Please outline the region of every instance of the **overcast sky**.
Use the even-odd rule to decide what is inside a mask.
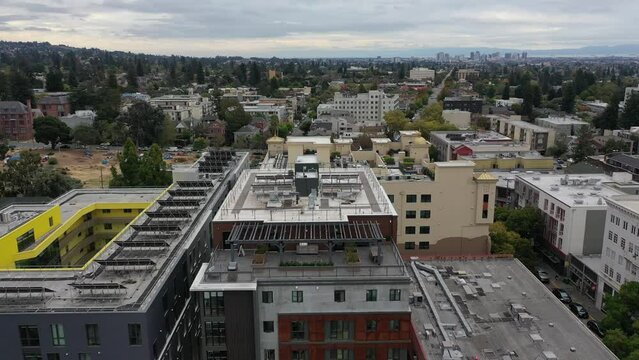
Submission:
[[[365,52],[405,53],[408,49],[453,47],[491,47],[533,50],[540,49],[572,48],[590,45],[636,44],[639,27],[639,0],[326,0],[4,0],[0,0],[0,39],[20,41],[48,41],[55,44],[161,54],[173,54],[203,56],[228,55],[257,56],[323,56],[353,54]]]

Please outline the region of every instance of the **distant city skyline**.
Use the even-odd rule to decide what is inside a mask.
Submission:
[[[570,49],[591,46],[637,44],[636,35],[639,25],[635,20],[639,3],[632,1],[601,2],[592,0],[487,1],[437,0],[370,0],[363,3],[350,1],[273,0],[266,3],[254,0],[235,1],[217,0],[210,2],[187,0],[180,1],[158,0],[57,0],[3,0],[0,6],[0,40],[12,41],[46,41],[56,44],[168,55],[173,54],[197,56],[229,55],[270,57],[375,56],[417,56],[432,55],[428,49],[454,48],[470,49],[474,48],[527,50],[534,54],[535,50]]]

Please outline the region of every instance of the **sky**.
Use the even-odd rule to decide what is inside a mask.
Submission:
[[[639,0],[325,0],[0,0],[0,40],[17,41],[47,41],[53,44],[157,54],[173,54],[197,56],[233,55],[246,56],[312,57],[337,55],[344,56],[376,52],[405,54],[416,49],[462,47],[466,48],[481,47],[529,50],[573,48],[591,45],[637,44]]]

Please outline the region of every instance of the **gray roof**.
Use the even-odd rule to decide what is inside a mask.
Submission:
[[[27,106],[22,103],[18,101],[0,101],[0,114],[24,114],[28,112]]]
[[[256,133],[260,131],[258,128],[252,125],[245,125],[236,131],[235,133]]]
[[[38,101],[38,104],[45,105],[56,105],[65,104],[69,103],[69,97],[66,95],[59,95],[57,96],[46,96],[42,98]]]
[[[618,154],[609,158],[609,160],[612,160],[623,164],[624,165],[635,168],[639,168],[639,157],[635,156],[632,156],[624,154]]]

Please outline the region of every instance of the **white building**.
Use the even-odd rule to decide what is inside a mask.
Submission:
[[[466,129],[470,128],[471,114],[469,111],[463,111],[455,109],[451,110],[443,110],[443,113],[442,113],[444,120],[454,125],[460,129]]]
[[[369,135],[380,136],[384,133],[383,127],[379,126],[377,122],[364,120],[356,120],[350,112],[345,110],[332,110],[324,110],[320,113],[318,109],[318,116],[311,126],[311,129],[323,128],[328,129],[330,123],[330,130],[332,134],[336,135],[340,138],[356,138],[365,133]]]
[[[516,98],[512,97],[508,99],[498,99],[494,102],[496,107],[501,107],[510,109],[514,105],[522,105],[523,103],[523,98]]]
[[[269,104],[253,103],[246,103],[242,105],[245,112],[253,117],[260,117],[268,119],[272,116],[276,116],[279,121],[283,121],[288,120],[288,114],[286,106],[280,105]]]
[[[334,96],[334,100],[332,108],[336,110],[347,110],[354,116],[356,120],[362,120],[375,122],[379,125],[384,125],[384,121],[383,117],[385,113],[397,109],[399,104],[399,95],[386,95],[383,91],[375,90],[371,90],[367,93],[362,93],[355,95],[348,95],[336,92]]]
[[[624,99],[623,101],[619,103],[619,109],[620,111],[624,111],[626,102],[631,98],[633,94],[639,93],[639,87],[626,87],[625,92]]]
[[[178,123],[182,121],[189,120],[194,124],[200,122],[204,116],[212,113],[213,109],[213,105],[208,98],[204,98],[198,94],[189,94],[187,95],[165,95],[160,97],[152,98],[150,101],[151,105],[156,106],[161,108],[165,114],[169,116],[172,120]]]
[[[556,117],[538,118],[535,120],[535,124],[542,127],[554,130],[556,134],[563,134],[567,136],[572,136],[577,135],[580,128],[584,126],[588,127],[589,123],[580,120],[575,118],[566,116],[567,117]]]
[[[522,174],[516,176],[515,184],[516,204],[520,207],[530,206],[540,209],[543,215],[545,223],[543,237],[545,253],[552,261],[560,264],[568,261],[568,255],[576,256],[600,254],[602,250],[607,207],[605,199],[615,195],[634,194],[639,191],[639,183],[631,182],[631,175],[626,173],[615,173],[611,176],[600,174],[576,175],[548,174]]]
[[[628,281],[639,281],[637,274],[639,266],[639,195],[620,195],[606,198],[607,210],[603,242],[604,244],[601,259],[601,267],[599,271],[599,281],[597,285],[596,306],[600,309],[605,294],[612,294],[618,292],[622,284]]]
[[[434,80],[435,76],[435,71],[431,69],[425,68],[420,68],[414,68],[410,70],[409,77],[412,80],[423,81]]]
[[[92,126],[94,122],[96,117],[96,113],[90,110],[79,110],[72,114],[60,117],[60,120],[72,129],[73,129],[81,125]]]

